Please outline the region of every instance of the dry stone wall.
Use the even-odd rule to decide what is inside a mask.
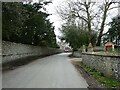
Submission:
[[[83,63],[90,67],[95,68],[95,69],[100,71],[100,72],[104,73],[105,77],[106,76],[112,77],[120,81],[120,56],[113,56],[99,55],[93,54],[83,53],[82,55]]]
[[[60,49],[52,48],[42,47],[29,45],[17,43],[10,42],[6,41],[2,41],[2,63],[5,63],[13,61],[23,57],[32,56],[45,56],[54,54],[59,53],[62,51]]]

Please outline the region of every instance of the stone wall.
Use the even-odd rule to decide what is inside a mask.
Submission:
[[[21,58],[29,56],[45,56],[54,54],[59,53],[62,51],[59,49],[51,48],[43,47],[35,46],[24,44],[10,42],[6,41],[2,41],[2,63],[5,63],[13,61],[18,59]]]
[[[93,54],[83,53],[82,55],[83,63],[89,66],[90,67],[95,68],[95,69],[100,71],[100,72],[104,73],[105,76],[112,77],[120,81],[120,56],[113,56],[99,55]]]
[[[77,58],[81,57],[81,52],[79,51],[74,51],[73,54],[74,57],[79,57]]]

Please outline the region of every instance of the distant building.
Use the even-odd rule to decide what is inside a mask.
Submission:
[[[114,44],[111,42],[107,42],[105,45],[105,49],[106,51],[110,50],[110,49],[114,51]]]

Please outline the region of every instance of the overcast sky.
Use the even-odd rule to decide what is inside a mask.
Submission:
[[[48,13],[53,14],[49,16],[50,21],[55,23],[52,24],[55,26],[55,34],[58,35],[60,34],[59,30],[57,29],[61,27],[61,25],[63,22],[56,12],[56,7],[60,4],[66,0],[52,0],[52,3],[50,4],[46,7],[48,12]]]

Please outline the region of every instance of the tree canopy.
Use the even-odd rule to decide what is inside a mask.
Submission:
[[[88,46],[89,42],[89,33],[86,29],[85,31],[84,29],[73,24],[74,25],[69,25],[63,26],[61,32],[62,30],[63,35],[61,39],[66,41],[66,42],[70,44],[70,45],[73,49],[74,50],[78,50],[81,46],[85,45]],[[94,33],[96,32],[92,33],[91,37],[91,41],[93,45],[95,44],[96,40],[96,33]]]
[[[110,41],[115,43],[116,45],[120,45],[120,16],[115,16],[117,17],[112,18],[112,22],[109,23],[110,27],[107,33],[106,38],[103,38],[107,41]]]
[[[3,31],[2,33],[3,37],[2,39],[6,41],[10,41],[20,43],[36,45],[43,46],[53,47],[57,47],[56,41],[56,37],[54,33],[54,28],[52,24],[49,19],[47,19],[49,15],[45,12],[42,12],[41,9],[43,9],[43,6],[51,2],[47,2],[41,3],[42,2],[36,3],[32,3],[34,4],[29,3],[25,4],[16,2],[4,2],[2,6],[2,15],[3,21],[2,19],[3,25],[2,29]]]

